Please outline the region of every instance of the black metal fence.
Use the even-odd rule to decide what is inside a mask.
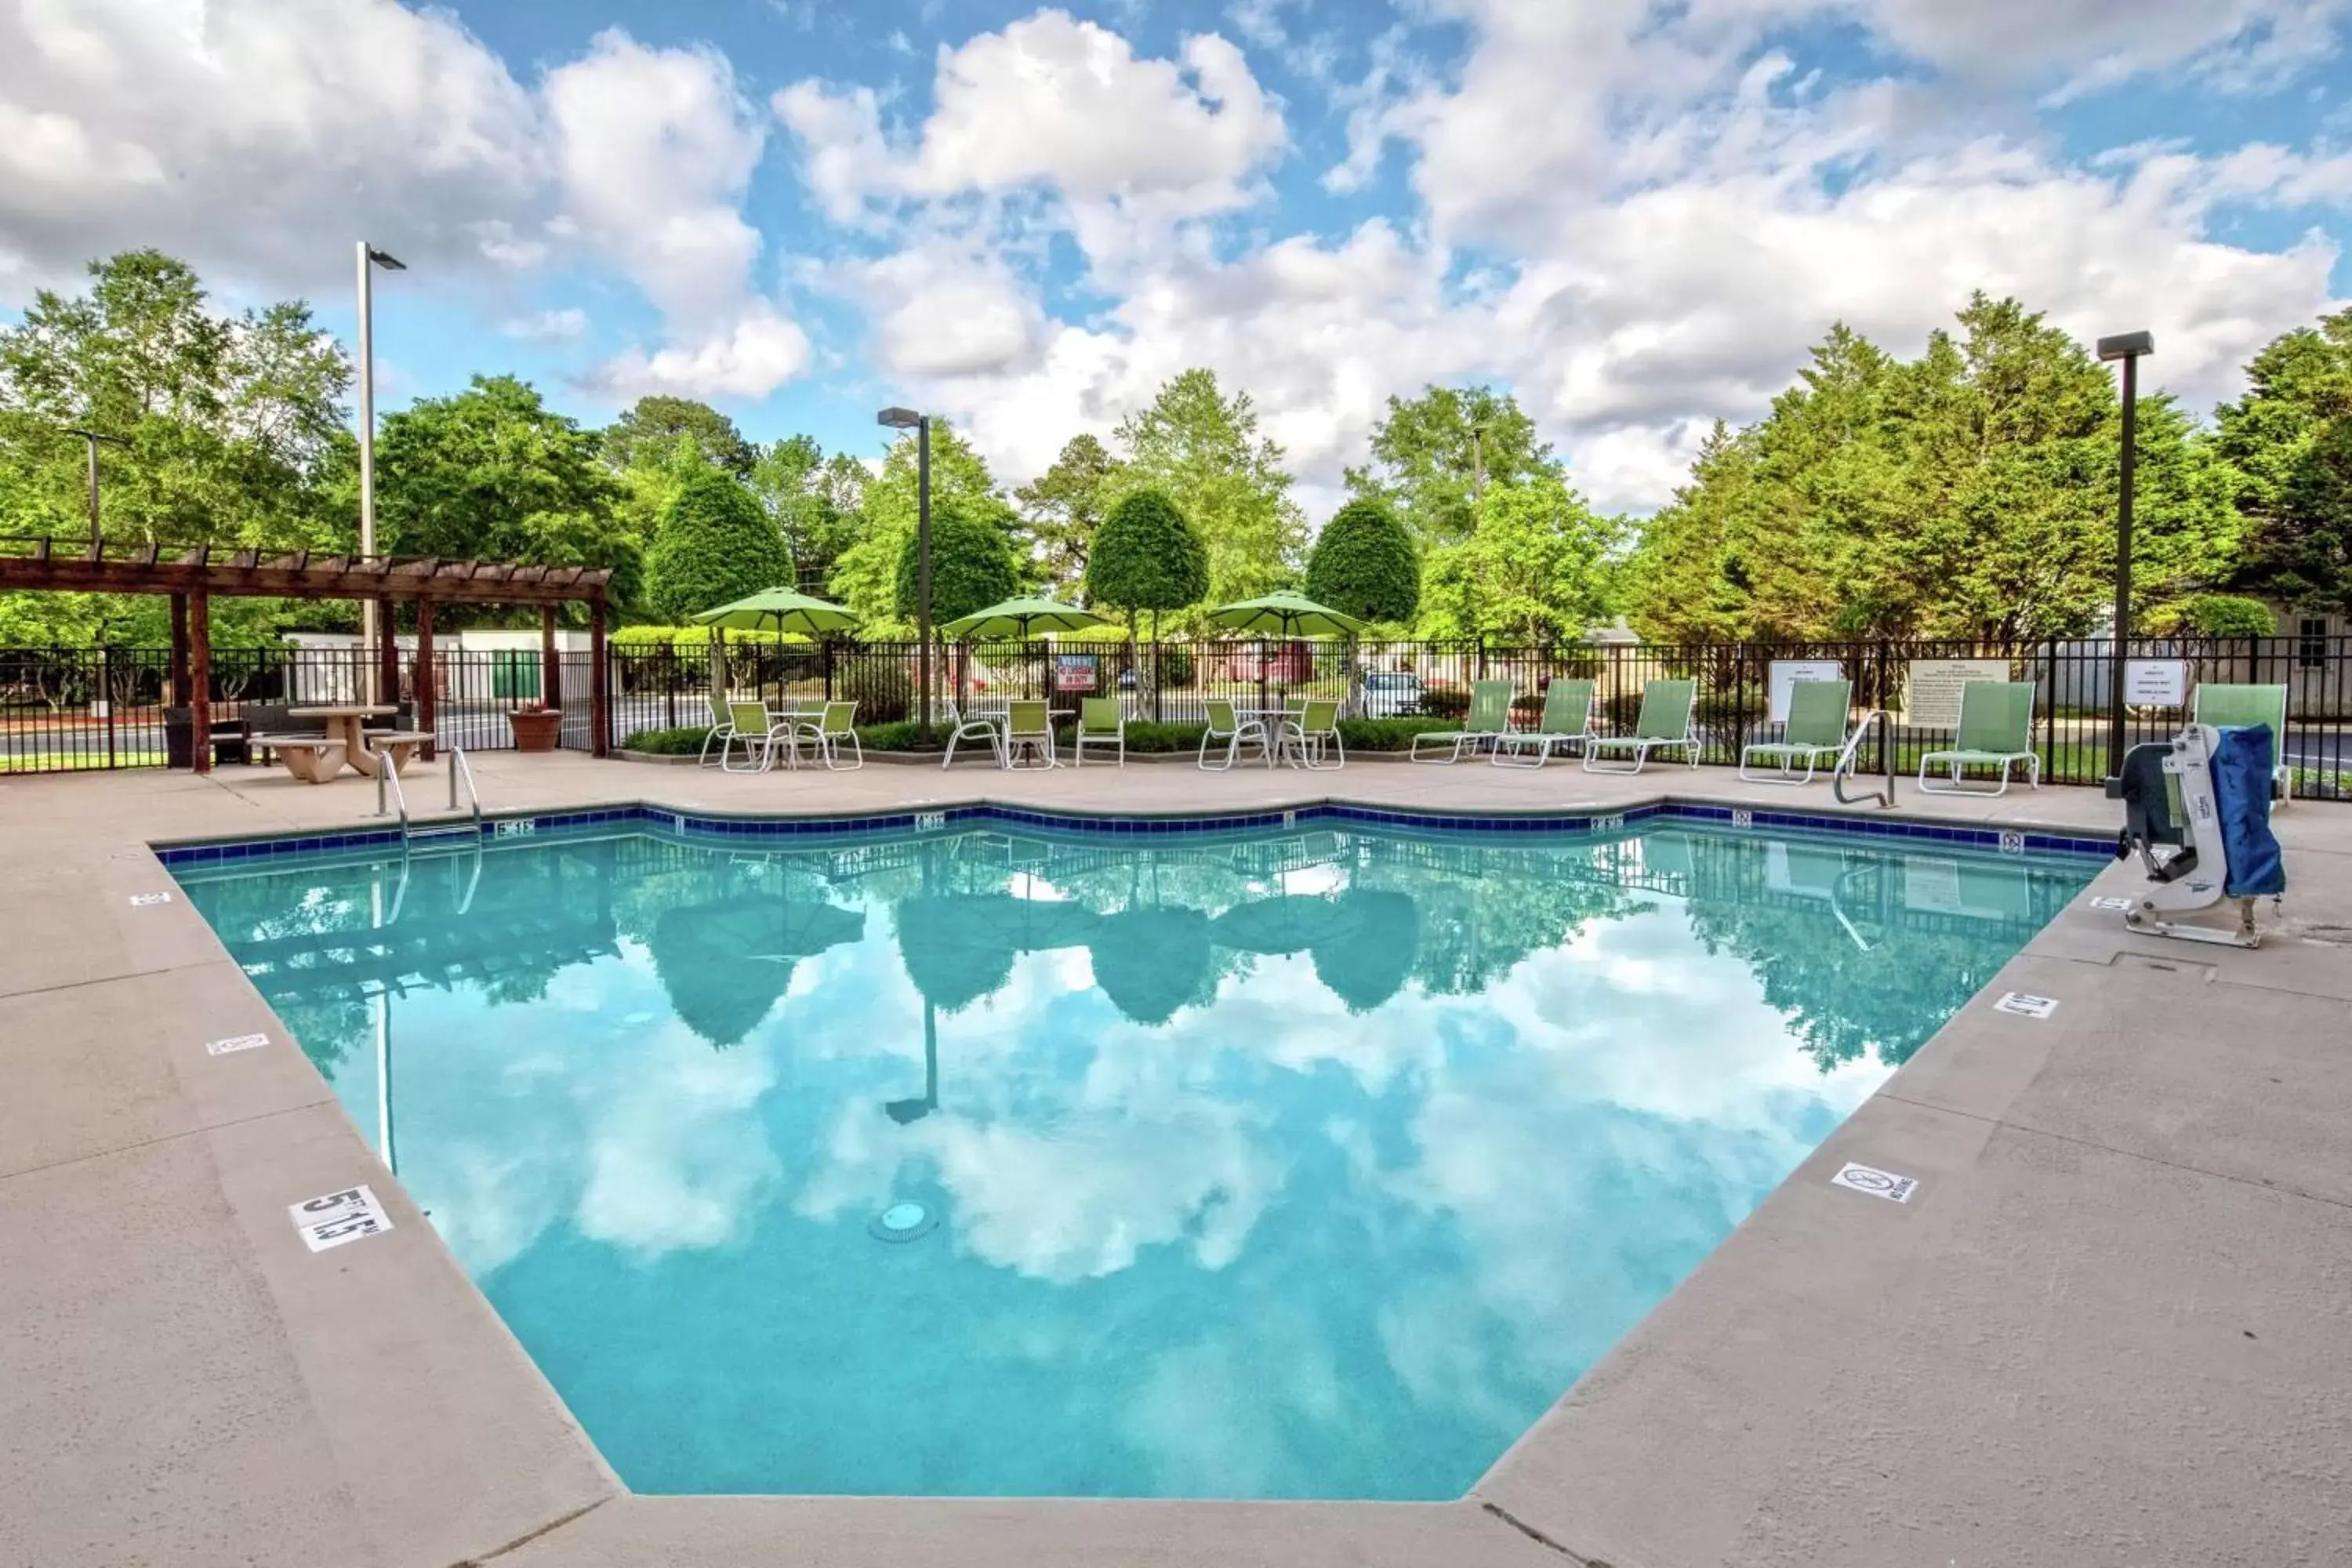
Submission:
[[[174,753],[186,753],[184,697],[171,690],[171,654],[161,648],[0,648],[0,774],[163,766]],[[231,721],[256,710],[370,700],[373,658],[355,647],[213,649],[209,692],[215,721]],[[506,714],[542,696],[539,649],[436,649],[435,729],[447,742],[473,750],[511,749],[514,742]],[[561,655],[564,744],[587,749],[591,741],[587,704],[590,660],[586,654]],[[404,658],[395,702],[414,706],[416,674],[413,658]]]
[[[1265,708],[1297,694],[1334,698],[1355,718],[1463,717],[1476,679],[1510,679],[1517,723],[1533,725],[1554,677],[1598,679],[1604,731],[1630,728],[1650,679],[1695,679],[1699,689],[1696,717],[1706,763],[1735,763],[1744,744],[1776,737],[1772,706],[1775,665],[1831,666],[1854,682],[1856,704],[1890,713],[1868,763],[1876,771],[1915,772],[1920,752],[1949,742],[1952,726],[1914,679],[1950,690],[1961,679],[2000,677],[2037,684],[2035,744],[2046,782],[2093,784],[2106,775],[2111,644],[2105,640],[1958,641],[1513,647],[1475,641],[1361,643],[1255,640],[1201,643],[1025,642],[936,649],[931,671],[936,713],[950,700],[1042,695],[1070,710],[1084,697],[1116,697],[1130,718],[1199,724],[1212,699]],[[2288,722],[2280,747],[2302,796],[2352,799],[2352,636],[2137,639],[2126,645],[2128,743],[2166,737],[2185,722],[2200,683],[2277,684],[2288,689]],[[164,765],[169,658],[158,649],[0,649],[0,773]],[[909,719],[918,709],[919,647],[913,644],[782,645],[736,641],[727,647],[726,689],[782,700],[854,700],[861,726]],[[436,649],[436,730],[469,750],[510,747],[507,711],[541,696],[538,650]],[[706,650],[615,645],[607,651],[612,737],[709,722],[713,661]],[[353,701],[366,689],[369,659],[357,649],[215,650],[212,700],[233,716],[241,704]],[[589,749],[589,655],[562,655],[562,744]],[[402,699],[414,698],[414,661],[404,665]]]

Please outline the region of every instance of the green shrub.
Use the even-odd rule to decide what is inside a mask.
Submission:
[[[710,731],[709,725],[695,725],[674,728],[640,731],[626,737],[622,743],[623,750],[656,755],[695,755],[700,752]]]
[[[685,623],[697,613],[774,585],[793,582],[793,566],[780,534],[747,489],[724,471],[697,465],[663,510],[647,562],[646,597],[655,613],[673,623]]]
[[[1129,720],[1125,730],[1127,751],[1136,754],[1166,754],[1198,751],[1205,728],[1202,724],[1182,723]],[[1075,723],[1062,725],[1057,731],[1057,743],[1066,746],[1075,742],[1076,732]]]
[[[2189,596],[2174,605],[2163,606],[2149,616],[2150,628],[2159,633],[2182,632],[2209,636],[2268,637],[2277,634],[2277,622],[2273,611],[2260,601],[2239,595],[2210,594]]]
[[[1369,622],[1410,623],[1418,608],[1421,582],[1420,563],[1411,535],[1382,502],[1360,498],[1341,507],[1318,533],[1307,563],[1304,591],[1309,598]]]
[[[1342,719],[1339,727],[1344,747],[1349,752],[1394,752],[1409,751],[1414,736],[1424,733],[1449,731],[1456,728],[1459,720],[1418,716],[1383,719]]]
[[[1211,583],[1205,544],[1174,503],[1161,491],[1146,488],[1120,500],[1097,531],[1090,549],[1085,581],[1089,602],[1130,611],[1182,609],[1206,596]]]
[[[972,516],[954,498],[941,497],[934,502],[931,545],[931,613],[935,627],[1013,596],[1021,587],[1012,549],[1003,531],[987,519]],[[910,533],[902,548],[895,575],[895,605],[899,617],[910,620],[916,616],[919,594],[919,554],[918,536]]]
[[[942,749],[946,731],[935,722],[932,737],[928,745],[918,744],[919,723],[913,719],[870,724],[859,723],[855,726],[861,745],[866,749],[882,752],[908,752]]]

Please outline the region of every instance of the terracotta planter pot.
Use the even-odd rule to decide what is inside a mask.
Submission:
[[[556,749],[562,716],[559,710],[545,710],[538,712],[513,711],[509,714],[517,750],[525,752],[546,752]]]

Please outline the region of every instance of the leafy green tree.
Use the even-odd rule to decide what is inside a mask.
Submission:
[[[1085,580],[1089,602],[1125,610],[1131,619],[1137,611],[1151,611],[1155,625],[1160,612],[1181,609],[1200,602],[1210,590],[1208,551],[1176,505],[1159,490],[1144,489],[1127,494],[1113,508],[1096,537]]]
[[[1434,550],[1423,599],[1423,635],[1442,637],[1475,636],[1522,644],[1570,640],[1612,613],[1616,572],[1613,561],[1625,530],[1621,520],[1598,515],[1555,474],[1539,472],[1519,482],[1488,487],[1474,510],[1474,528],[1467,542]]]
[[[743,485],[720,469],[705,468],[687,477],[661,521],[647,564],[647,596],[653,612],[673,625],[687,622],[697,613],[790,581],[792,561],[772,524]]]
[[[895,441],[879,471],[863,489],[856,536],[835,561],[828,578],[829,595],[859,615],[862,635],[879,639],[911,637],[913,624],[899,611],[897,589],[898,563],[916,531],[918,517],[918,455],[916,439],[910,433]],[[992,524],[1009,537],[1017,517],[998,489],[984,459],[944,421],[934,420],[931,431],[931,478],[935,524],[940,514],[951,508]]]
[[[1429,386],[1414,400],[1389,397],[1387,416],[1374,426],[1370,437],[1371,464],[1346,470],[1346,483],[1352,496],[1385,500],[1417,541],[1437,544],[1463,542],[1474,525],[1473,506],[1483,483],[1517,483],[1538,473],[1559,468],[1550,446],[1538,440],[1533,421],[1520,410],[1514,397],[1482,385],[1460,388]]]
[[[1414,617],[1421,595],[1421,567],[1412,538],[1384,502],[1360,498],[1343,505],[1319,532],[1308,559],[1304,587],[1308,598],[1371,622],[1407,623]]]
[[[375,449],[379,528],[387,551],[407,555],[613,568],[617,596],[629,603],[638,591],[643,558],[635,543],[613,525],[619,487],[597,457],[594,437],[567,417],[547,409],[536,389],[515,377],[477,375],[464,393],[422,400],[383,419]]]
[[[1022,586],[1005,531],[992,520],[971,512],[961,497],[943,501],[935,495],[932,520],[931,620],[935,627],[1014,595]],[[919,552],[916,535],[908,534],[896,568],[894,606],[900,619],[913,621],[919,604]]]
[[[1283,466],[1283,447],[1258,434],[1257,414],[1246,392],[1224,397],[1212,371],[1196,369],[1184,372],[1161,387],[1150,407],[1121,421],[1115,435],[1127,456],[1105,490],[1110,501],[1149,488],[1164,492],[1198,532],[1209,554],[1211,598],[1220,602],[1254,596],[1295,580],[1303,555],[1307,531],[1303,517],[1288,492],[1292,479]]]
[[[1048,584],[1066,591],[1076,588],[1087,577],[1090,547],[1106,517],[1105,492],[1119,466],[1096,437],[1082,433],[1067,441],[1053,465],[1035,479],[1013,492],[1022,518],[1017,538]]]
[[[1630,572],[1633,618],[1648,636],[1674,640],[1854,636],[2025,637],[2082,634],[2095,626],[2112,593],[2120,411],[2113,378],[2077,343],[2017,302],[1976,296],[1958,315],[1958,333],[1936,332],[1919,360],[1899,363],[1844,327],[1835,329],[1764,420],[1735,435],[1718,427],[1702,449],[1691,480],[1648,525]],[[2139,485],[2133,569],[2147,608],[2227,577],[2239,534],[2224,473],[2175,402],[2163,395],[2142,399],[2137,442]]]
[[[90,264],[91,289],[77,298],[40,290],[17,326],[0,331],[0,523],[14,531],[79,533],[87,530],[85,444],[68,428],[92,429],[118,438],[100,447],[104,531],[116,540],[285,548],[328,547],[349,536],[352,520],[337,514],[320,481],[340,442],[348,441],[342,399],[352,374],[340,344],[318,331],[302,302],[280,302],[233,317],[212,312],[196,274],[183,262],[148,249]]]
[[[2244,554],[2234,584],[2280,599],[2297,610],[2323,614],[2352,610],[2352,539],[2343,524],[2352,502],[2352,473],[2345,456],[2352,447],[2352,309],[2273,340],[2248,365],[2249,389],[2242,398],[2216,409],[2215,449],[2228,468],[2232,500],[2246,527]]]
[[[842,454],[828,461],[817,441],[804,434],[773,442],[761,450],[751,476],[751,487],[777,528],[794,563],[797,584],[819,591],[835,562],[855,540],[863,521],[858,510],[865,475],[862,466]],[[855,473],[854,483],[844,486],[845,467]],[[845,492],[851,498],[846,507],[842,503]]]
[[[681,436],[690,440],[701,459],[743,480],[751,478],[757,455],[730,417],[699,400],[664,395],[644,395],[598,437],[604,460],[615,469],[626,469],[646,462],[666,462]]]
[[[2271,637],[2277,632],[2277,619],[2272,609],[2258,599],[2222,594],[2200,594],[2181,599],[2149,617],[2149,629],[2161,634],[2178,632],[2217,637]]]

